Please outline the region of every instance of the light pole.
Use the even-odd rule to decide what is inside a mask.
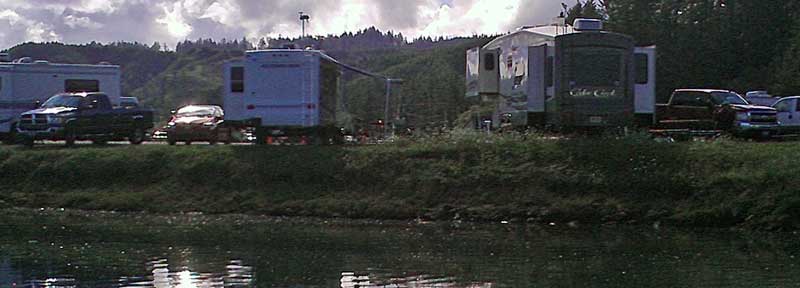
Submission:
[[[384,135],[385,137],[388,131],[386,128],[389,122],[388,123],[389,117],[389,101],[391,90],[391,84],[403,84],[405,80],[401,79],[386,78],[385,81],[385,96],[384,119]]]
[[[310,21],[310,16],[301,11],[300,13],[299,11],[299,18],[301,22],[302,35],[301,38],[305,38],[305,24]]]

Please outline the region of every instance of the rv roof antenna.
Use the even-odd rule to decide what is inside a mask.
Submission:
[[[299,18],[301,22],[302,31],[302,35],[301,38],[305,38],[305,26],[310,20],[310,16],[301,11],[299,13]]]

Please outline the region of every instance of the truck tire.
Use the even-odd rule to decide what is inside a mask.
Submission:
[[[140,128],[135,128],[134,130],[128,138],[129,142],[134,145],[138,145],[144,142],[145,137],[145,133],[144,129]]]
[[[10,126],[10,131],[2,141],[3,144],[8,145],[12,145],[16,143],[17,141],[16,127],[16,123],[15,123]]]
[[[211,134],[208,141],[210,145],[216,145],[218,141],[219,135],[218,136],[219,131],[215,130],[214,129],[211,133]]]
[[[22,145],[26,147],[33,147],[35,143],[34,139],[30,137],[24,137],[21,142]]]
[[[225,132],[226,138],[225,136],[224,144],[229,145],[232,143],[232,129],[227,129],[227,131]]]
[[[76,139],[77,138],[75,132],[71,130],[66,130],[64,135],[65,145],[67,147],[72,147],[75,145]]]

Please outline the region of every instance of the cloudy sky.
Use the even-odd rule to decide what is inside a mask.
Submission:
[[[556,0],[172,0],[0,0],[0,50],[24,42],[58,41],[68,43],[128,41],[168,43],[172,48],[179,40],[200,38],[257,39],[263,37],[300,36],[298,12],[303,11],[312,16],[307,32],[316,35],[339,34],[346,31],[354,31],[373,26],[385,31],[390,30],[401,32],[408,37],[469,35],[477,33],[495,34],[512,30],[523,25],[546,23],[560,11],[560,1]]]

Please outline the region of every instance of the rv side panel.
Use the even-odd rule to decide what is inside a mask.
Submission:
[[[310,127],[319,125],[318,109],[319,105],[319,90],[320,58],[318,53],[302,51],[272,51],[257,53],[247,53],[244,68],[247,72],[244,77],[245,105],[248,109],[246,115],[251,119],[261,119],[261,126],[270,127]]]

